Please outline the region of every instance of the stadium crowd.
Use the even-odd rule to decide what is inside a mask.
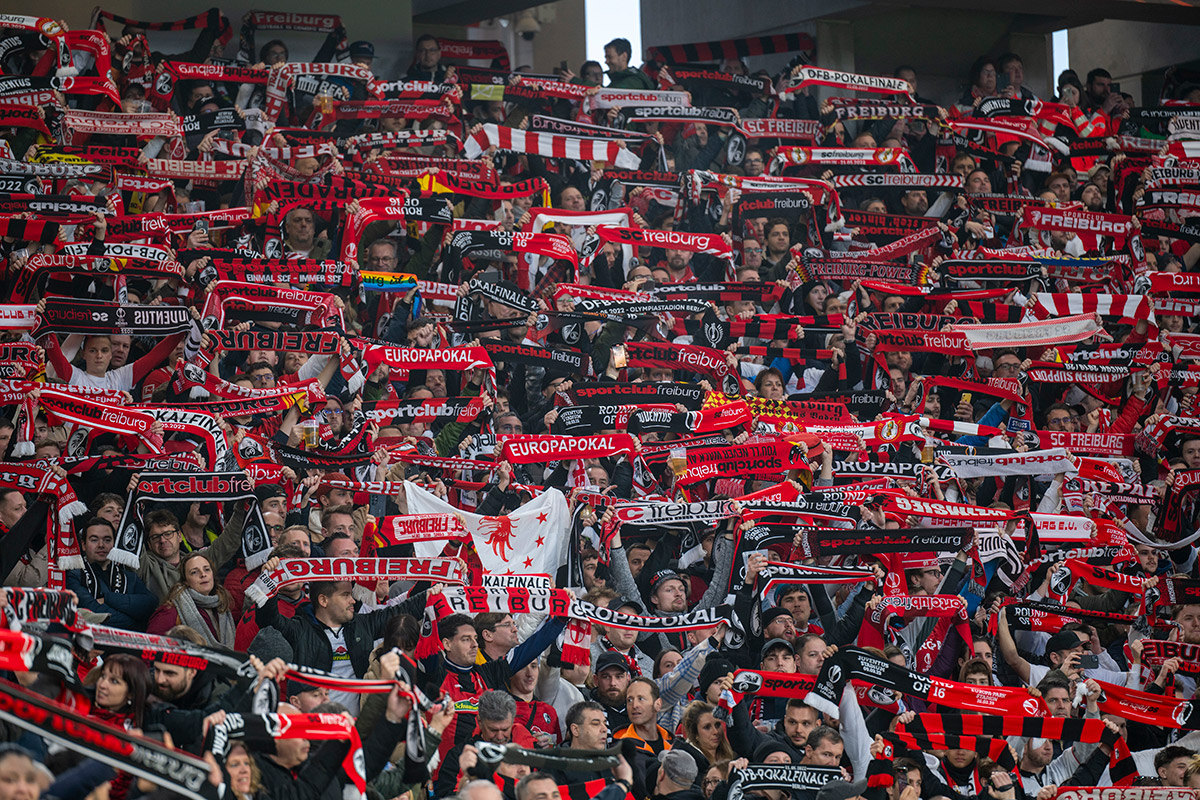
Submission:
[[[1014,52],[974,62],[958,98],[926,99],[910,66],[883,77],[820,68],[822,47],[803,33],[650,48],[643,59],[617,38],[597,61],[543,75],[512,64],[500,43],[420,37],[402,77],[373,75],[374,45],[350,39],[336,16],[250,11],[238,35],[219,10],[171,22],[132,21],[98,8],[87,31],[35,16],[0,15],[0,330],[0,800],[166,798],[460,800],[1194,800],[1200,781],[1199,701],[1200,377],[1200,74],[1171,70],[1157,99],[1123,95],[1103,68],[1061,73],[1053,99],[1036,97]],[[755,63],[782,54],[793,60],[774,73]],[[192,50],[168,55],[160,42],[187,38]],[[319,41],[312,62],[288,55]]]

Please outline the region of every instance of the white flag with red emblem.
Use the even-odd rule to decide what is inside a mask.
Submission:
[[[565,497],[561,491],[551,488],[510,514],[503,516],[485,516],[463,512],[410,482],[405,483],[409,514],[442,513],[453,514],[463,520],[464,526],[471,535],[485,573],[499,575],[528,574],[546,574],[554,576],[564,561],[570,521]],[[415,542],[414,546],[417,557],[433,557],[442,553],[444,542]]]

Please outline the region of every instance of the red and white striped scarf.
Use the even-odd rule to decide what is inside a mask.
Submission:
[[[613,163],[625,168],[636,169],[641,161],[618,141],[606,141],[539,132],[530,132],[488,123],[467,139],[464,145],[464,154],[471,159],[479,158],[486,149],[493,146],[500,150],[539,155],[545,157],[586,161],[601,161]]]
[[[1083,314],[1118,317],[1125,319],[1146,320],[1153,323],[1154,319],[1153,309],[1148,295],[1036,293],[1033,311],[1039,319]]]

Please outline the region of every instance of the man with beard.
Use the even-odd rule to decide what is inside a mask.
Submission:
[[[694,252],[685,250],[666,249],[665,255],[666,264],[671,274],[672,283],[686,283],[696,280],[690,266]]]
[[[202,742],[203,720],[210,715],[222,711],[233,711],[247,701],[248,689],[239,690],[230,687],[210,664],[207,668],[197,661],[194,666],[187,665],[188,656],[174,657],[164,654],[161,660],[156,660],[153,665],[154,695],[163,702],[147,705],[146,724],[163,725],[171,735],[176,746],[185,747]],[[167,631],[166,636],[203,646],[204,641],[195,631],[185,625],[178,625]],[[271,662],[279,667],[284,663],[280,660]],[[252,655],[252,663],[262,664]]]
[[[635,581],[626,558],[613,558],[610,566],[611,576],[610,585],[625,597],[641,597],[648,600],[649,609],[654,616],[669,616],[714,608],[724,597],[724,587],[728,586],[734,554],[732,535],[728,530],[716,537],[713,547],[714,575],[701,599],[690,610],[687,601],[688,581],[678,573],[667,567],[680,539],[677,533],[670,532],[662,536]],[[639,649],[655,655],[666,645],[685,651],[692,647],[685,634],[680,632],[666,633],[643,633],[639,639]]]
[[[752,724],[749,714],[749,703],[743,702],[735,705],[731,714],[730,724],[727,729],[730,743],[738,753],[754,753],[766,744],[774,743],[787,749],[792,758],[792,763],[798,763],[807,746],[808,737],[820,726],[820,716],[816,709],[804,703],[803,698],[789,698],[782,718],[769,733],[761,731]]]
[[[626,709],[626,693],[633,673],[625,656],[612,650],[601,654],[596,661],[594,670],[595,686],[591,692],[590,699],[600,704],[605,712],[608,730],[618,730],[627,728],[630,724]]]
[[[923,189],[913,189],[904,192],[901,196],[900,203],[902,209],[901,213],[908,216],[924,216],[929,208],[927,192]]]

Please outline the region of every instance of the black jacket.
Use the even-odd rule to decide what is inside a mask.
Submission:
[[[278,597],[273,597],[255,614],[259,628],[274,627],[292,644],[295,662],[330,672],[333,665],[333,652],[323,624],[316,619],[311,602],[301,606],[293,618],[283,617],[278,611]],[[386,624],[391,617],[406,613],[420,618],[425,607],[426,593],[422,592],[394,606],[356,614],[354,618],[344,626],[344,635],[351,662],[356,675],[364,675],[369,667],[374,642],[383,637]]]
[[[596,689],[594,688],[589,692],[588,699],[599,703],[603,708],[606,715],[608,727],[610,733],[621,730],[628,727],[631,723],[628,717],[626,707],[624,703],[619,708],[611,706],[604,702],[598,694]]]
[[[750,720],[747,702],[740,702],[733,707],[726,731],[729,742],[735,753],[750,758],[760,746],[769,743],[778,743],[786,747],[792,758],[791,764],[799,763],[803,754],[792,742],[785,732],[782,719],[777,722],[774,729],[765,733],[757,729]],[[700,772],[701,780],[704,773]]]

